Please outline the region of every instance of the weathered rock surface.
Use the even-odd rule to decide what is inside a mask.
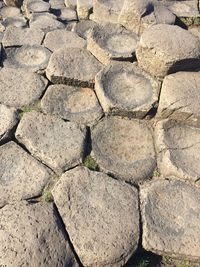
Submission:
[[[62,229],[62,225],[54,209],[52,204],[42,203],[32,204],[28,204],[25,202],[21,202],[13,205],[8,205],[1,209],[0,210],[0,215],[1,219],[0,226],[0,238],[1,242],[0,251],[0,256],[2,263],[10,267],[21,266],[29,266],[36,267],[41,266],[45,267],[54,266],[54,267],[67,266],[77,267],[77,264],[66,237]]]
[[[199,17],[199,9],[198,11],[199,5],[198,0],[185,0],[183,1],[170,1],[168,5],[168,8],[175,14],[179,17],[184,17],[189,18],[193,17],[195,18]]]
[[[13,17],[20,15],[20,13],[21,13],[19,8],[11,6],[7,6],[9,7],[4,7],[0,9],[0,14],[2,18],[6,18]]]
[[[32,1],[25,1],[24,5],[23,5],[26,16],[29,17],[29,14],[33,13],[48,12],[50,8],[50,3],[40,0],[36,0]]]
[[[18,126],[16,133],[16,137],[19,141],[25,145],[32,155],[39,159],[51,168],[57,173],[60,174],[64,171],[77,165],[82,162],[82,157],[83,157],[85,141],[86,131],[84,127],[80,127],[72,122],[65,122],[61,119],[54,116],[46,115],[34,111],[28,113],[23,116]]]
[[[2,68],[0,71],[0,81],[1,79],[0,88],[0,103],[18,108],[29,105],[33,103],[39,99],[46,87],[47,83],[47,79],[35,73],[33,73],[26,69],[20,69]]]
[[[78,167],[65,173],[53,189],[53,193],[56,204],[64,222],[70,238],[79,257],[84,266],[122,266],[130,257],[137,248],[139,236],[139,223],[138,200],[138,194],[136,189],[122,182],[117,181],[102,173],[94,172],[82,167]]]
[[[137,183],[140,181],[150,178],[156,166],[156,161],[152,134],[145,121],[123,119],[116,117],[111,117],[103,120],[96,125],[92,132],[92,149],[97,162],[102,169],[118,178],[123,179],[132,183]]]
[[[65,4],[66,6],[75,10],[76,10],[77,6],[77,0],[65,0]]]
[[[157,104],[160,87],[160,84],[140,69],[138,68],[137,64],[130,63],[126,63],[112,62],[105,68],[96,75],[95,82],[95,91],[100,102],[105,112],[114,114],[123,115],[127,115],[142,118]]]
[[[69,21],[77,21],[78,19],[76,11],[69,8],[62,8],[60,9],[59,10],[60,14],[58,15],[59,19],[63,21],[64,22],[69,23]]]
[[[53,53],[50,59],[48,66],[46,70],[46,75],[52,83],[62,83],[75,86],[90,87],[94,88],[94,80],[95,76],[101,69],[102,65],[90,52],[85,49],[73,48],[67,48],[65,49],[61,49]]]
[[[144,32],[141,37],[140,41],[136,50],[136,54],[138,61],[140,67],[154,76],[163,77],[167,74],[183,70],[194,70],[200,66],[199,60],[200,56],[200,42],[198,38],[189,32],[177,26],[160,24],[153,26]]]
[[[21,6],[23,1],[21,0],[3,0],[4,2],[7,6],[20,7]]]
[[[66,120],[74,121],[80,124],[85,124],[90,125],[95,123],[101,118],[103,114],[102,109],[99,104],[95,94],[93,90],[88,88],[81,88],[64,85],[52,85],[48,87],[48,88],[45,94],[42,99],[41,104],[42,108],[44,112],[49,114],[56,115]]]
[[[51,175],[53,175],[51,171],[46,167],[31,156],[26,152],[19,146],[13,142],[10,142],[0,147],[0,185],[1,183],[0,192],[0,207],[4,206],[5,204],[24,199],[32,198],[41,194]]]
[[[200,177],[200,129],[184,125],[171,120],[164,120],[157,123],[155,130],[156,149],[158,154],[158,167],[161,173],[162,174],[167,177],[173,176],[175,178],[183,179],[187,179],[195,181]]]
[[[84,20],[89,19],[90,12],[91,14],[92,12],[93,4],[93,0],[77,0],[77,12],[79,20]]]
[[[141,188],[140,193],[143,228],[143,237],[142,244],[145,249],[161,255],[165,255],[184,259],[199,260],[200,256],[200,249],[199,245],[200,241],[200,227],[199,223],[200,217],[200,191],[190,185],[180,181],[158,180],[145,185]]]
[[[97,23],[91,20],[84,20],[79,22],[75,25],[74,30],[80,37],[81,37],[85,39],[87,39],[87,35],[90,30],[96,25],[97,25]]]
[[[26,26],[27,24],[27,23],[26,19],[22,16],[18,16],[16,17],[9,17],[5,19],[2,21],[2,25],[5,27],[14,27],[12,26],[16,27],[21,28]]]
[[[127,60],[132,61],[135,53],[136,43],[137,45],[138,38],[135,34],[128,31],[122,27],[118,25],[112,24],[107,24],[103,26],[98,25],[93,27],[92,31],[88,34],[87,43],[87,48],[98,60],[104,64],[109,64],[110,59],[123,60]]]

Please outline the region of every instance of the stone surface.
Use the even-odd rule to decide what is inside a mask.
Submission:
[[[74,121],[80,124],[85,124],[90,125],[95,123],[101,118],[103,114],[102,109],[99,104],[95,94],[92,89],[86,88],[80,88],[64,85],[52,85],[48,87],[48,88],[45,94],[42,99],[41,104],[43,111],[48,114],[56,115],[66,120]]]
[[[75,10],[76,10],[77,6],[77,0],[65,0],[65,4],[66,6]]]
[[[7,6],[16,7],[20,7],[22,4],[22,0],[3,0],[4,2]]]
[[[78,167],[65,173],[53,189],[53,193],[56,204],[64,222],[70,238],[79,257],[84,266],[123,266],[137,248],[139,237],[139,223],[138,200],[138,194],[136,189],[122,182],[117,181],[102,173],[94,172],[82,167]]]
[[[53,174],[50,170],[26,152],[19,146],[15,142],[10,142],[0,147],[0,185],[1,183],[0,192],[0,207],[4,206],[5,204],[24,199],[32,198],[41,194],[45,186],[50,178]]]
[[[51,53],[49,50],[44,47],[40,45],[24,45],[19,48],[17,47],[6,48],[5,51],[5,59],[3,62],[4,67],[11,68],[25,68],[35,72],[39,71],[43,71],[46,69]]]
[[[11,6],[7,6],[9,7],[4,7],[0,9],[0,14],[2,18],[14,17],[20,15],[20,13],[21,13],[19,8]]]
[[[191,0],[187,1],[184,0],[180,1],[173,1],[169,2],[168,6],[171,11],[179,17],[188,17],[186,18],[195,17],[199,17],[198,5],[198,0]]]
[[[85,39],[87,39],[87,35],[89,30],[91,30],[96,24],[97,26],[97,23],[93,21],[89,20],[84,20],[79,22],[75,25],[74,30],[80,37],[81,37]]]
[[[177,26],[160,24],[153,26],[144,32],[141,37],[140,41],[136,50],[136,55],[138,60],[139,66],[148,72],[155,76],[163,77],[167,74],[183,70],[192,70],[198,68],[200,65],[200,42],[198,38],[189,32]]]
[[[24,9],[27,16],[29,13],[33,13],[48,12],[50,8],[50,4],[47,2],[40,0],[36,0],[32,1],[28,1],[24,3]]]
[[[8,138],[11,132],[16,125],[18,121],[18,119],[16,111],[14,108],[10,108],[4,105],[0,104],[0,143]]]
[[[2,68],[0,71],[0,81],[1,79],[0,88],[0,103],[18,108],[29,105],[33,103],[39,99],[45,89],[47,83],[47,79],[35,73],[30,72],[26,69],[18,69]]]
[[[91,14],[92,12],[93,4],[93,0],[77,0],[77,12],[79,20],[84,20],[89,19],[90,12]]]
[[[48,33],[47,34],[44,40],[44,46],[48,48],[50,50],[54,52],[61,48],[65,49],[68,48],[85,48],[86,46],[86,42],[83,38],[79,37],[76,33],[60,29],[61,30],[55,30]],[[59,43],[58,41],[59,39]]]
[[[87,48],[98,60],[104,64],[108,64],[111,59],[120,60],[127,60],[132,61],[135,53],[135,50],[138,39],[136,35],[126,30],[118,25],[112,24],[107,24],[103,26],[94,26],[92,30],[88,35],[87,42]]]
[[[77,21],[78,19],[76,11],[69,8],[61,8],[63,9],[59,9],[59,11],[60,13],[58,17],[60,17],[58,18],[65,22],[73,21]]]
[[[154,150],[153,137],[150,129],[145,121],[124,119],[117,117],[110,117],[103,120],[97,124],[92,131],[92,147],[94,156],[101,169],[111,174],[120,179],[128,181],[132,183],[137,183],[143,180],[150,178],[156,166],[155,152]]]
[[[13,205],[8,205],[1,209],[0,210],[0,215],[1,219],[0,226],[0,239],[1,243],[0,250],[0,256],[2,264],[9,267],[26,266],[39,267],[37,266],[47,267],[52,266],[56,267],[65,266],[77,267],[78,265],[71,250],[67,237],[62,228],[62,224],[52,204],[46,203],[29,204],[23,201],[24,202],[17,203]]]
[[[15,17],[9,17],[2,21],[2,25],[5,27],[20,27],[18,28],[24,27],[28,24],[27,23],[26,19],[22,16],[19,16]]]
[[[121,115],[128,115],[134,117],[143,118],[151,109],[157,105],[160,88],[160,84],[138,68],[137,64],[127,63],[112,62],[96,75],[95,82],[95,91],[100,102],[104,110],[104,112],[109,113]]]
[[[64,171],[77,165],[82,162],[82,158],[84,153],[85,145],[85,141],[86,131],[84,127],[80,127],[72,122],[65,122],[61,119],[54,116],[46,115],[34,111],[28,113],[23,116],[18,126],[16,133],[16,137],[19,141],[25,145],[32,155],[39,159],[52,169],[57,173],[60,174]]]
[[[173,176],[175,178],[183,179],[187,179],[195,181],[200,177],[200,129],[184,125],[171,120],[164,120],[157,123],[155,130],[156,142],[156,148],[158,156],[158,166],[160,173],[167,177]]]
[[[53,53],[50,59],[48,66],[46,70],[46,75],[52,83],[64,83],[69,85],[85,87],[94,87],[94,79],[96,74],[101,70],[102,66],[100,62],[88,51],[86,49],[72,48],[68,48],[64,49],[61,49]]]
[[[145,249],[161,255],[165,255],[184,259],[199,260],[200,256],[200,249],[199,245],[200,241],[200,227],[199,223],[200,217],[200,191],[196,188],[181,181],[157,180],[159,181],[154,181],[142,187],[140,191],[141,207],[142,211],[143,233],[142,244]]]
[[[165,77],[162,86],[158,110],[157,117],[168,118],[178,120],[196,126],[200,126],[200,89],[199,85],[200,81],[200,72],[179,72]]]

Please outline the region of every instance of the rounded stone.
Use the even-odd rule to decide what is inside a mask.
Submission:
[[[78,265],[70,247],[69,242],[63,230],[61,222],[52,204],[48,203],[43,203],[29,204],[24,201],[11,205],[6,205],[4,208],[0,209],[0,215],[1,219],[0,226],[0,239],[1,243],[0,250],[0,257],[4,265],[12,267],[17,266],[30,266],[35,267],[39,266],[46,267],[52,266],[56,267],[65,266],[77,267]]]
[[[140,67],[154,76],[163,77],[168,74],[183,70],[194,70],[200,66],[200,43],[199,39],[188,31],[176,26],[170,25],[160,24],[151,27],[143,33],[139,42],[136,50],[136,54],[138,61]]]
[[[2,25],[7,28],[10,27],[14,27],[12,26],[16,27],[21,28],[26,26],[27,24],[27,20],[22,16],[18,16],[16,17],[9,17],[5,19],[2,21]]]
[[[0,9],[0,14],[2,17],[3,18],[14,17],[20,15],[21,13],[19,8],[11,6],[7,6],[9,7],[4,7]]]
[[[147,251],[151,251],[157,254],[164,255],[186,260],[200,260],[200,249],[199,245],[200,241],[200,227],[199,223],[200,217],[200,191],[196,188],[188,184],[181,181],[162,180],[158,180],[146,184],[140,189],[140,193],[142,216],[143,233],[142,244]]]
[[[33,13],[48,12],[50,8],[50,4],[47,2],[40,0],[36,0],[32,1],[28,1],[27,5],[26,3],[24,4],[25,10],[28,13]]]
[[[74,10],[76,10],[77,6],[77,0],[65,0],[65,5],[70,8]]]
[[[82,20],[84,21],[80,21],[75,25],[74,30],[79,36],[85,39],[87,39],[87,35],[90,29],[91,30],[96,24],[97,26],[97,23],[93,21],[89,20]]]
[[[95,91],[99,100],[101,105],[106,113],[109,113],[121,115],[130,115],[128,116],[143,118],[153,107],[157,105],[159,92],[160,88],[160,83],[152,78],[142,70],[138,68],[137,64],[130,63],[126,63],[112,62],[106,67],[97,74],[95,78]]]
[[[76,11],[69,8],[63,8],[59,9],[58,13],[60,14],[58,15],[60,20],[63,20],[61,21],[68,23],[66,22],[72,21],[76,21],[78,20]]]
[[[156,166],[156,162],[153,139],[151,130],[145,121],[124,119],[117,117],[110,117],[104,119],[95,126],[92,131],[92,148],[94,156],[101,169],[114,176],[132,183],[137,183],[143,180],[150,178]]]
[[[87,48],[98,60],[104,64],[108,64],[111,59],[120,60],[127,60],[132,61],[134,55],[136,46],[138,39],[135,34],[128,31],[122,27],[118,25],[111,24],[107,24],[103,26],[98,25],[93,27],[93,28],[87,37]]]
[[[116,267],[123,266],[130,257],[137,249],[139,238],[139,221],[138,198],[138,193],[135,188],[111,178],[105,174],[88,170],[87,168],[82,167],[78,167],[65,173],[54,187],[53,192],[54,199],[69,234],[70,239],[81,261],[84,266],[114,266]]]
[[[0,88],[0,103],[18,108],[29,105],[35,102],[39,99],[46,87],[47,83],[47,79],[41,76],[26,69],[20,69],[2,68],[0,71],[0,81],[1,79]]]
[[[81,88],[64,85],[52,85],[48,87],[48,88],[45,94],[42,99],[41,104],[42,108],[44,112],[49,114],[56,115],[66,120],[74,121],[80,124],[84,124],[91,125],[97,122],[103,115],[102,109],[99,104],[95,94],[93,90],[88,88]]]

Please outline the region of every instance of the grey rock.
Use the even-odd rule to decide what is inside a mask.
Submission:
[[[24,202],[17,203],[13,205],[8,205],[0,210],[1,221],[0,224],[0,240],[3,241],[0,248],[0,257],[4,265],[11,267],[22,266],[29,266],[36,267],[40,266],[44,267],[48,267],[52,266],[57,267],[65,266],[76,267],[78,266],[71,249],[69,245],[69,242],[62,228],[61,222],[52,204],[46,203],[29,204],[23,201]]]
[[[194,70],[200,66],[200,43],[199,39],[188,31],[181,28],[173,25],[160,24],[151,27],[143,33],[139,42],[136,50],[136,54],[138,61],[140,67],[154,76],[161,77],[161,78],[168,74],[183,70]]]
[[[197,0],[191,0],[187,1],[183,0],[185,1],[170,1],[168,7],[174,14],[179,17],[185,17],[189,18],[196,17],[200,17],[198,7]]]
[[[61,8],[59,11],[60,15],[59,13],[59,19],[60,19],[65,22],[73,21],[77,21],[78,19],[76,11],[69,8]]]
[[[85,39],[87,39],[87,35],[90,30],[96,25],[97,25],[97,23],[93,21],[89,20],[84,20],[79,22],[75,25],[74,30],[80,37],[81,37]]]
[[[15,17],[20,15],[21,13],[19,8],[11,6],[6,6],[8,7],[4,7],[0,9],[0,14],[2,18]]]
[[[50,178],[53,174],[50,170],[26,152],[19,146],[13,142],[9,142],[4,145],[0,146],[0,185],[1,183],[0,192],[0,207],[4,206],[5,204],[24,199],[32,198],[41,194],[45,186]]]
[[[60,174],[64,171],[77,165],[82,162],[82,158],[84,153],[85,143],[86,131],[84,127],[80,127],[76,124],[72,122],[65,122],[61,119],[54,116],[46,115],[34,111],[28,113],[23,116],[19,124],[15,135],[18,140],[25,145],[32,155],[39,159],[52,169],[57,173]]]
[[[42,99],[41,104],[43,111],[48,114],[56,115],[66,120],[74,121],[80,124],[84,124],[91,125],[97,122],[101,118],[103,114],[102,109],[99,104],[95,94],[93,90],[88,88],[80,88],[64,85],[52,85],[48,87],[48,88],[45,94]]]
[[[110,266],[114,267],[123,266],[137,248],[139,236],[139,224],[138,195],[137,190],[123,182],[116,181],[105,174],[91,171],[82,167],[78,167],[65,173],[57,183],[53,190],[54,199],[65,225],[76,252],[84,266]]]
[[[65,0],[65,4],[66,6],[75,10],[76,10],[77,6],[77,0]]]
[[[112,62],[96,75],[95,82],[95,91],[100,102],[103,108],[105,113],[109,113],[121,115],[128,115],[134,117],[143,118],[153,107],[157,105],[160,88],[160,83],[138,68],[137,64],[127,63]]]
[[[2,25],[7,28],[8,27],[17,27],[21,28],[26,26],[27,24],[27,20],[22,16],[18,16],[16,17],[9,17],[5,19],[2,21]]]
[[[49,0],[49,2],[51,6],[52,9],[58,9],[65,8],[65,5],[64,0]]]
[[[129,61],[133,60],[133,57],[135,53],[135,50],[138,39],[135,34],[128,31],[122,27],[118,25],[112,24],[107,24],[103,26],[94,26],[92,30],[87,37],[87,48],[98,60],[104,64],[108,64],[111,59],[125,60],[129,60]]]
[[[92,11],[93,5],[93,0],[77,0],[77,12],[79,20],[85,20],[89,19],[89,16]]]
[[[24,2],[23,7],[26,17],[28,17],[29,18],[31,13],[37,13],[44,12],[48,12],[50,8],[50,3],[40,0],[27,0],[25,1]]]
[[[144,248],[157,254],[180,258],[184,259],[199,260],[200,256],[200,249],[199,245],[200,241],[200,227],[199,223],[200,217],[200,191],[196,188],[188,184],[181,181],[157,180],[145,185],[140,189],[141,208],[142,212],[143,232],[142,244]]]
[[[124,119],[117,117],[110,117],[104,119],[96,125],[92,131],[92,147],[94,156],[100,168],[108,173],[113,175],[118,178],[128,181],[132,183],[137,183],[143,180],[150,178],[156,166],[155,152],[154,149],[153,137],[150,129],[145,121]]]
[[[192,181],[196,181],[200,176],[200,129],[184,125],[171,120],[164,120],[159,122],[158,122],[155,128],[156,144],[156,148],[158,156],[158,167],[161,173],[162,174],[167,177],[172,176],[177,179],[188,179]]]
[[[0,88],[0,103],[18,108],[29,105],[33,103],[39,99],[45,89],[48,80],[41,76],[26,69],[18,69],[2,68],[0,71],[0,81],[1,79]]]
[[[90,52],[85,49],[73,48],[67,48],[65,49],[61,49],[53,53],[50,59],[48,66],[46,70],[46,75],[52,83],[62,83],[75,86],[85,87],[89,87],[94,88],[94,81],[95,75],[102,69],[102,65]]]

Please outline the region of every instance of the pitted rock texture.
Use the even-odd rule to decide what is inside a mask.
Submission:
[[[137,183],[150,178],[156,166],[156,162],[153,139],[152,133],[145,121],[122,119],[119,117],[110,117],[104,119],[96,125],[92,131],[92,147],[94,155],[100,167],[105,171],[119,178],[133,183]]]
[[[84,266],[122,266],[129,259],[133,252],[137,249],[139,237],[139,222],[138,199],[138,193],[136,189],[123,182],[120,182],[111,178],[105,174],[91,171],[86,168],[79,167],[66,172],[57,183],[53,190],[55,202],[62,217],[70,238],[74,246],[75,250]]]

